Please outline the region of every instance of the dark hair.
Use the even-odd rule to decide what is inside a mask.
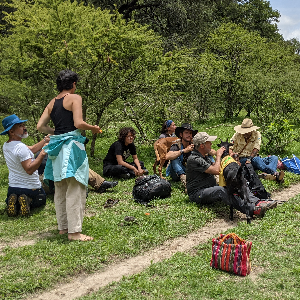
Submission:
[[[67,90],[72,89],[74,81],[76,83],[77,83],[79,79],[78,74],[70,70],[66,69],[59,72],[59,74],[56,80],[57,88],[61,93],[63,90]]]
[[[173,122],[172,120],[167,120],[163,123],[160,133],[163,134],[168,132],[168,128],[170,127]]]
[[[118,139],[120,141],[125,142],[125,138],[126,138],[129,132],[133,135],[134,139],[135,138],[136,132],[132,127],[124,127],[120,129]]]

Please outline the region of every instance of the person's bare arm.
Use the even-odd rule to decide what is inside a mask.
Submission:
[[[219,175],[220,169],[221,157],[224,151],[225,151],[225,147],[222,147],[216,151],[216,159],[215,164],[211,165],[205,172],[206,173],[214,175]]]
[[[54,129],[47,125],[51,121],[49,109],[49,103],[48,105],[45,109],[38,122],[37,126],[37,130],[44,133],[49,134],[54,134]]]
[[[29,159],[21,162],[22,167],[23,167],[27,174],[31,175],[38,169],[42,162],[46,154],[47,153],[43,150],[42,149],[40,153],[35,160]]]
[[[183,153],[180,152],[186,153],[190,152],[194,149],[194,145],[192,144],[190,145],[185,148],[181,150],[175,151],[171,151],[167,152],[166,156],[166,160],[173,160],[177,158]]]
[[[143,170],[140,165],[137,155],[132,155],[133,159],[133,160],[135,164],[138,168],[137,169],[138,172],[134,175],[139,176],[143,175],[144,171],[143,173]]]
[[[50,136],[48,135],[44,137],[44,139],[37,143],[31,146],[27,146],[33,153],[34,154],[41,150],[48,142],[49,144],[50,138]]]
[[[77,95],[72,95],[73,99],[74,98],[72,102],[72,108],[74,124],[75,127],[82,130],[91,130],[93,134],[100,133],[101,131],[99,126],[95,125],[91,125],[87,123],[83,120],[82,111],[82,100],[81,96]]]

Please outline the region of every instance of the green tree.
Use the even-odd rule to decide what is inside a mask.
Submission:
[[[101,125],[101,119],[105,110],[116,101],[130,101],[138,93],[151,94],[157,80],[153,75],[164,66],[172,67],[173,56],[163,55],[160,38],[151,30],[134,22],[127,22],[119,15],[74,2],[59,0],[38,0],[31,4],[22,1],[12,0],[16,11],[7,17],[7,22],[13,26],[11,35],[3,38],[1,42],[2,49],[6,49],[1,62],[2,82],[9,82],[10,86],[19,86],[17,90],[11,91],[6,87],[6,91],[13,101],[14,110],[18,109],[23,113],[31,114],[34,120],[37,120],[46,104],[55,95],[54,88],[54,81],[59,70],[69,68],[78,72],[81,78],[78,89],[84,100],[84,111],[89,121]],[[96,138],[94,135],[91,151],[93,156],[93,146]],[[172,85],[169,81],[167,71],[165,79]]]

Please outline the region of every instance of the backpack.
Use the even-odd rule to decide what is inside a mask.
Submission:
[[[270,197],[270,193],[268,193],[260,180],[252,165],[253,164],[247,163],[249,164],[245,164],[243,168],[243,173],[246,180],[249,188],[252,193],[258,198],[261,199],[269,199]]]
[[[171,196],[171,185],[167,180],[163,179],[156,175],[150,175],[146,176],[141,176],[136,179],[132,194],[135,200],[136,201],[143,204],[147,203],[151,200],[155,198],[166,198]]]

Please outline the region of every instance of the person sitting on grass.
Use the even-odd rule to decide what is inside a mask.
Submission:
[[[239,155],[239,159],[242,165],[249,164],[251,163],[254,169],[264,172],[258,176],[264,179],[271,180],[275,180],[279,183],[284,183],[284,171],[277,172],[276,169],[277,169],[278,157],[274,155],[270,155],[266,157],[262,158],[258,154],[260,150],[261,142],[261,135],[259,131],[257,131],[258,127],[253,125],[252,119],[245,118],[242,123],[243,124],[233,127],[236,132],[233,136],[230,142],[234,144],[233,147],[233,151]]]
[[[49,142],[50,138],[47,136],[41,141],[34,145],[30,146],[25,145],[21,140],[28,137],[28,133],[24,123],[28,120],[22,120],[14,114],[3,119],[2,124],[5,130],[0,134],[3,135],[8,134],[8,141],[3,144],[3,153],[9,172],[9,186],[6,200],[7,208],[7,213],[10,218],[18,215],[19,212],[21,216],[28,216],[31,209],[45,205],[46,201],[46,195],[39,180],[38,169],[46,154],[44,150],[40,150]],[[35,159],[33,154],[40,151],[39,155]]]
[[[162,127],[160,137],[159,135],[159,139],[169,137],[176,137],[175,133],[176,127],[175,123],[171,120],[166,120],[168,121],[165,121]]]
[[[103,162],[103,175],[109,177],[114,177],[128,179],[132,177],[140,176],[148,174],[148,170],[144,167],[144,163],[138,159],[134,142],[135,137],[136,133],[132,127],[125,127],[120,129],[119,133],[118,140],[111,145],[105,158]],[[131,155],[134,161],[129,163],[125,160],[127,160],[130,155]]]

